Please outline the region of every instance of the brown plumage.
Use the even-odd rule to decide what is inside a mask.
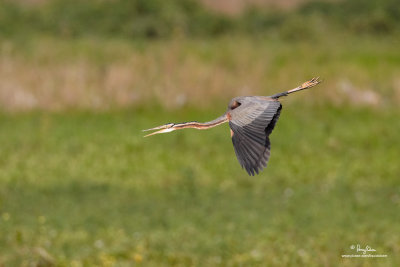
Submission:
[[[219,125],[228,121],[231,131],[231,136],[236,156],[241,166],[251,175],[257,174],[267,165],[270,155],[270,143],[269,136],[274,128],[279,118],[282,106],[278,99],[291,93],[306,89],[314,86],[320,83],[319,78],[314,78],[309,81],[304,83],[300,86],[288,91],[269,96],[250,96],[236,97],[229,102],[228,109],[223,115],[212,121],[204,123],[195,122],[171,123],[157,127],[145,130],[143,131],[156,130],[160,130],[147,135],[146,137],[156,134],[170,132],[175,130],[188,128],[203,129],[208,129]]]

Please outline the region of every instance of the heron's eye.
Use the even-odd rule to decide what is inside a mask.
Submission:
[[[231,106],[230,108],[233,110],[234,109],[240,106],[242,104],[236,101],[234,101]]]

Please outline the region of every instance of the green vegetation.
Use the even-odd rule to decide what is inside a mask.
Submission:
[[[308,2],[293,10],[287,11],[255,8],[251,8],[236,16],[229,16],[213,12],[207,9],[195,0],[136,0],[132,1],[122,0],[105,1],[99,0],[86,1],[72,0],[65,0],[45,1],[41,4],[31,5],[8,0],[0,0],[0,32],[2,36],[11,37],[19,37],[38,34],[65,37],[92,36],[104,36],[151,39],[178,36],[196,37],[227,35],[234,33],[248,34],[257,36],[275,34],[282,35],[286,38],[305,39],[318,36],[320,33],[333,32],[367,33],[375,35],[385,35],[400,32],[400,7],[397,0],[384,0],[378,1],[372,0],[322,1]]]
[[[394,37],[378,38],[352,36],[343,34],[341,38],[332,40],[329,35],[325,40],[287,42],[280,39],[246,38],[242,36],[198,40],[186,39],[163,40],[150,42],[131,41],[122,39],[97,39],[81,38],[67,41],[50,38],[35,38],[22,43],[17,41],[3,42],[0,51],[0,79],[0,110],[15,111],[38,109],[45,110],[112,110],[116,108],[145,107],[151,105],[158,105],[168,109],[175,109],[185,107],[211,107],[215,105],[226,107],[228,100],[239,95],[268,95],[292,88],[314,76],[322,76],[323,85],[310,92],[308,96],[294,95],[287,101],[300,101],[304,103],[323,105],[327,103],[374,107],[378,110],[398,106],[400,102],[400,60],[399,39]]]
[[[234,17],[209,11],[196,1],[184,0],[96,0],[92,1],[60,0],[32,3],[0,0],[0,266],[283,266],[400,266],[400,172],[400,109],[400,5],[394,0],[372,1],[307,2],[295,9],[285,10],[249,9]],[[165,123],[195,120],[206,121],[223,114],[230,98],[239,95],[268,95],[289,89],[317,74],[324,80],[320,86],[284,99],[282,116],[272,135],[272,155],[268,168],[256,177],[249,177],[237,162],[226,125],[207,131],[188,130],[143,139],[141,130]],[[342,259],[341,254],[353,254],[350,245],[371,246],[389,257],[377,259]]]
[[[36,113],[13,115],[1,115],[0,152],[0,263],[6,266],[25,266],[29,263],[52,264],[63,266],[128,266],[141,262],[146,266],[173,265],[187,266],[242,265],[288,265],[327,266],[360,264],[368,266],[394,266],[400,264],[399,247],[400,216],[399,159],[399,110],[377,111],[359,108],[312,107],[295,103],[285,104],[282,116],[272,136],[272,155],[268,168],[259,176],[249,177],[236,161],[226,125],[207,131],[188,130],[144,139],[140,130],[169,121],[208,120],[223,112],[224,108],[212,110],[187,110],[167,113],[150,109],[100,113]],[[381,259],[342,259],[340,254],[351,254],[350,245],[370,246],[388,257]]]

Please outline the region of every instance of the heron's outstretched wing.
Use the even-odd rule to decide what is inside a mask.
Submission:
[[[249,175],[253,175],[257,173],[267,166],[270,154],[270,143],[269,136],[279,118],[282,105],[277,101],[265,101],[264,104],[259,104],[243,105],[232,111],[231,118],[229,122],[231,130],[233,144],[237,158],[242,167],[245,168]]]

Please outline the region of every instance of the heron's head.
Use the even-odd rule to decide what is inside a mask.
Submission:
[[[145,131],[160,130],[146,135],[143,137],[146,137],[157,134],[171,132],[175,130],[175,128],[173,128],[175,124],[174,123],[170,123],[160,126],[144,130],[142,131]]]

